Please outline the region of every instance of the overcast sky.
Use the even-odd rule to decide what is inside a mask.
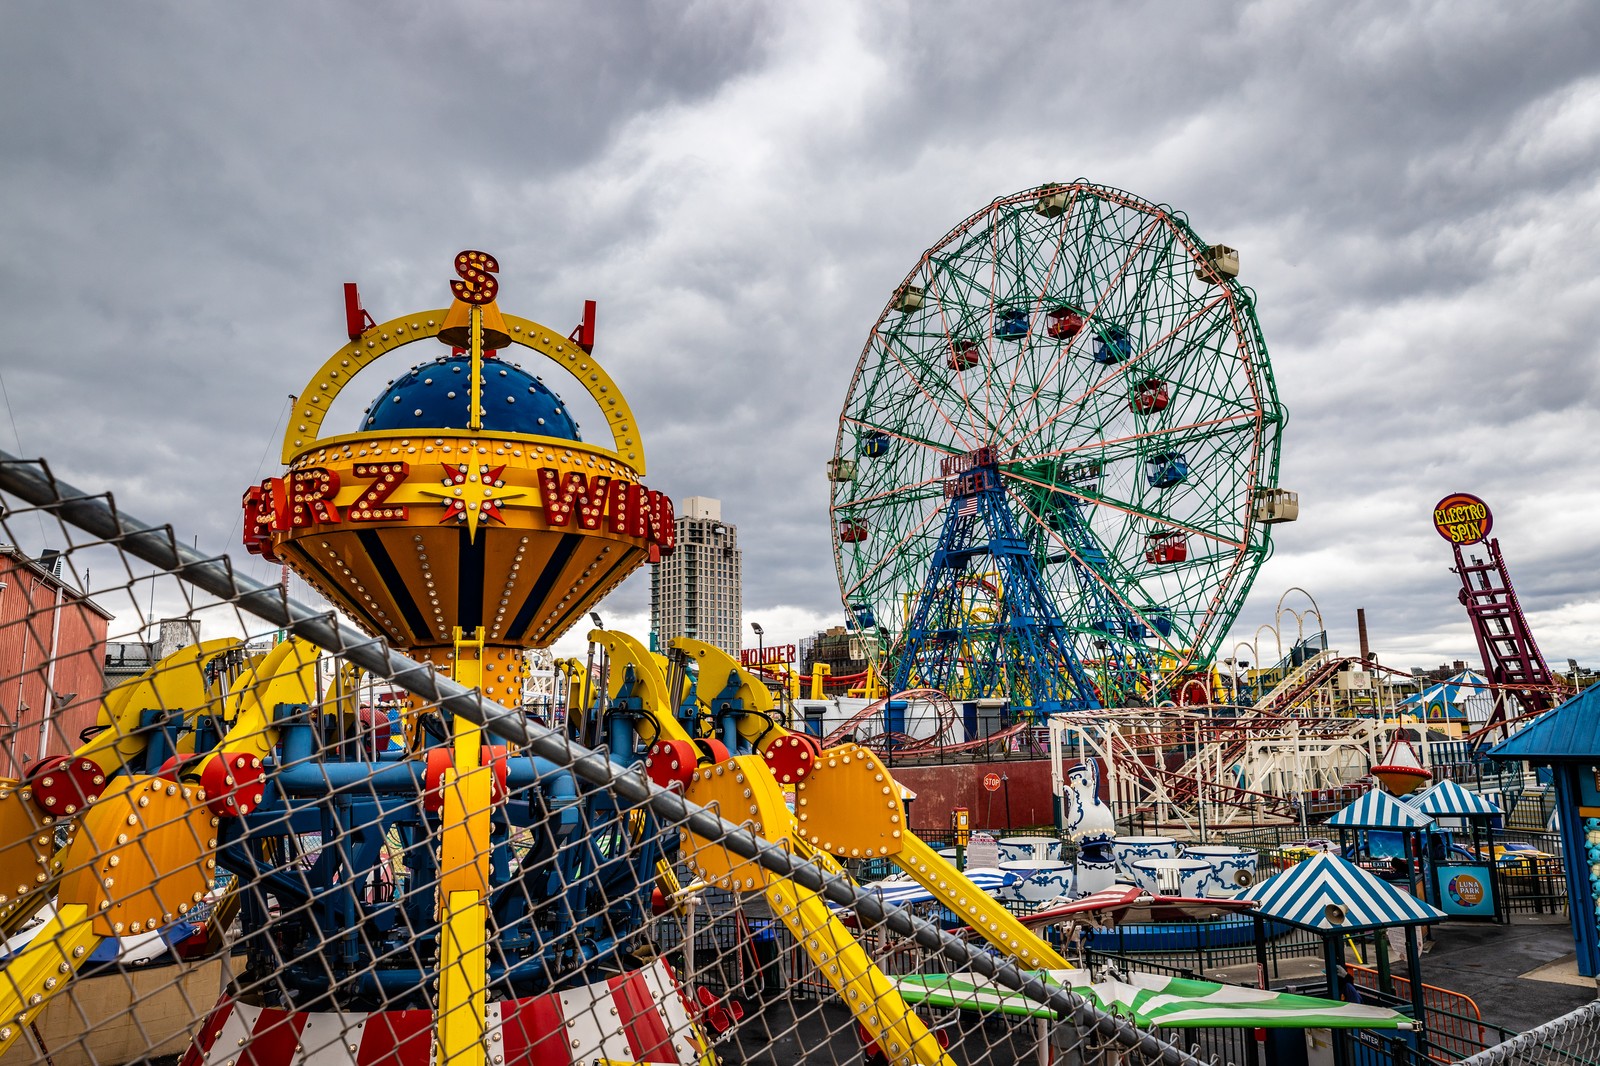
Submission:
[[[599,356],[632,401],[648,448],[652,488],[719,497],[744,549],[745,615],[784,641],[840,620],[823,473],[852,368],[890,291],[926,247],[991,198],[1046,181],[1086,177],[1183,210],[1204,240],[1238,246],[1287,411],[1282,483],[1301,492],[1302,520],[1284,527],[1234,631],[1249,640],[1291,585],[1311,591],[1338,648],[1355,651],[1354,609],[1365,605],[1379,656],[1401,667],[1477,657],[1429,508],[1452,490],[1483,495],[1546,657],[1600,666],[1600,495],[1593,456],[1600,431],[1600,7],[1591,3],[749,3],[7,4],[0,13],[0,363],[8,404],[0,442],[88,489],[114,488],[127,510],[238,558],[238,494],[276,466],[286,400],[343,341],[340,283],[355,279],[377,319],[444,304],[450,255],[477,246],[500,257],[503,308],[568,330],[588,297],[599,300]],[[611,624],[647,629],[648,574],[642,570],[601,608]],[[336,408],[328,430],[351,428],[379,377]]]

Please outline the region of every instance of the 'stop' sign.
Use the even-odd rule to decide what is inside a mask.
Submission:
[[[1433,510],[1433,519],[1436,529],[1442,537],[1458,545],[1477,543],[1487,538],[1492,528],[1493,520],[1492,512],[1480,498],[1468,493],[1455,493],[1441,500]]]

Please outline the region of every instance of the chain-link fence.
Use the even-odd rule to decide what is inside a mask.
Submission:
[[[1460,1066],[1518,1066],[1522,1064],[1550,1064],[1554,1066],[1587,1066],[1600,1061],[1600,1002],[1587,1004],[1569,1013],[1462,1060]]]
[[[1191,1055],[1038,975],[1059,948],[981,907],[964,882],[944,884],[938,905],[900,909],[848,879],[831,853],[849,851],[796,828],[821,825],[824,789],[788,797],[756,756],[731,756],[708,745],[656,752],[693,763],[681,787],[660,788],[605,727],[579,713],[549,729],[517,706],[511,666],[476,657],[472,640],[457,638],[452,677],[213,558],[54,478],[44,465],[0,457],[0,752],[0,939],[0,1063],[366,1064],[802,1062],[969,1063],[1032,1061],[1196,1064]],[[888,785],[868,752],[823,752],[841,792],[858,798],[831,832],[846,834]],[[898,978],[944,974],[995,992],[988,1011],[941,1005]],[[625,722],[627,689],[608,685],[602,661],[597,699]]]

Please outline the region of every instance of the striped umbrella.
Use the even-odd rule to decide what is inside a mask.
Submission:
[[[1134,1019],[1138,1024],[1166,1028],[1295,1028],[1410,1029],[1412,1020],[1391,1009],[1258,989],[1135,972],[1125,980],[1093,980],[1086,970],[1038,971],[1045,982],[1068,988],[1103,1009]],[[937,1007],[992,1011],[1021,1016],[1055,1018],[1055,1012],[976,973],[921,975],[894,979],[904,999]]]

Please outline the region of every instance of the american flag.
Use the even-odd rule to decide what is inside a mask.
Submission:
[[[978,501],[976,496],[970,496],[961,500],[957,508],[958,517],[967,517],[976,516],[978,509]]]

